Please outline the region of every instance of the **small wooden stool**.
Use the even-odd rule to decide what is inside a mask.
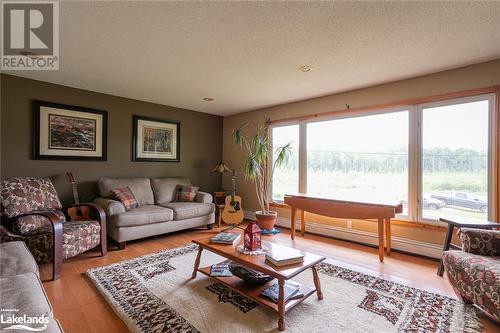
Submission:
[[[440,218],[439,221],[447,223],[448,227],[445,239],[443,248],[443,252],[447,251],[451,248],[460,250],[461,248],[451,243],[451,241],[455,227],[460,228],[490,229],[500,228],[500,223],[493,222],[489,221],[484,221],[462,218],[456,220],[452,220],[447,218]],[[444,272],[444,266],[442,258],[441,258],[437,273],[438,276],[443,276]]]

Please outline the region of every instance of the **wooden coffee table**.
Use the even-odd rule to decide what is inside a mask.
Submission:
[[[194,265],[194,269],[192,275],[192,279],[196,278],[198,271],[210,277],[210,266],[199,268],[202,251],[205,249],[221,256],[227,259],[274,277],[275,279],[263,285],[252,285],[235,276],[227,277],[211,277],[213,279],[235,291],[246,296],[279,314],[278,327],[280,331],[285,330],[285,313],[292,308],[316,292],[318,299],[323,299],[318,273],[315,266],[326,258],[325,257],[303,251],[304,259],[303,263],[279,267],[268,265],[265,261],[265,255],[252,256],[239,253],[235,248],[236,246],[211,243],[210,238],[195,240],[192,241],[200,246]],[[310,268],[313,274],[314,288],[300,284],[300,291],[304,296],[297,299],[290,299],[284,303],[284,289],[285,281],[290,279]],[[261,295],[262,291],[276,283],[276,278],[279,285],[279,301],[276,303],[266,297]],[[272,250],[272,246],[277,246],[271,242],[264,242],[264,246]]]

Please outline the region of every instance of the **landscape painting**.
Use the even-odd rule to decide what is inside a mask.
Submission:
[[[96,120],[74,117],[49,114],[49,147],[52,149],[68,149],[94,151],[96,148]]]
[[[146,161],[169,162],[176,162],[180,161],[180,123],[175,121],[170,121],[139,116],[133,116],[133,155],[132,157],[133,161]]]
[[[69,159],[92,160],[106,160],[107,127],[107,112],[105,111],[75,106],[71,106],[46,102],[34,101],[33,106],[34,132],[33,145],[33,159]]]

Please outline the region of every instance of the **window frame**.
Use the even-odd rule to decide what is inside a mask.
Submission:
[[[499,114],[500,110],[498,97],[500,93],[500,87],[495,87],[488,91],[472,91],[432,97],[423,98],[406,103],[392,103],[392,106],[381,107],[363,108],[350,112],[346,110],[315,115],[311,117],[297,118],[269,123],[271,146],[272,144],[272,128],[299,124],[299,183],[297,191],[303,193],[307,192],[307,124],[325,121],[405,111],[408,112],[408,209],[407,215],[398,215],[396,219],[402,221],[410,221],[425,224],[444,226],[445,225],[437,220],[423,218],[421,203],[423,195],[422,190],[422,166],[423,158],[422,123],[423,109],[438,106],[458,104],[483,100],[489,100],[489,113],[488,126],[489,130],[488,151],[488,219],[494,222],[498,209],[498,175],[500,168],[497,163],[499,151],[498,150],[499,140],[496,136],[499,130],[500,124]],[[272,183],[269,194],[272,199]],[[283,202],[274,202],[279,205]]]

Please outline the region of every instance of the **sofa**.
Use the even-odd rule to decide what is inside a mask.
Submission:
[[[101,178],[98,182],[99,197],[93,201],[104,209],[107,219],[107,232],[109,237],[118,242],[119,248],[123,249],[128,241],[181,230],[204,226],[211,230],[215,221],[215,210],[211,194],[198,191],[194,202],[176,202],[177,185],[191,185],[190,179],[184,178]],[[140,206],[127,211],[122,203],[111,198],[111,190],[129,187]]]
[[[487,230],[464,228],[459,229],[459,237],[462,243],[462,251],[458,250],[447,251],[443,253],[443,262],[448,279],[458,296],[463,299],[465,303],[473,303],[491,318],[499,323],[500,319],[500,230]]]
[[[47,327],[43,332],[63,332],[59,322],[54,318],[52,308],[49,302],[42,285],[37,264],[24,242],[18,241],[13,241],[0,244],[0,307],[2,311],[3,320],[0,324],[0,331],[15,331],[23,328],[21,327],[7,329],[14,325],[23,325],[33,329]],[[12,323],[12,318],[17,318],[22,317],[26,315],[27,320],[22,323]],[[33,318],[38,318],[36,323],[27,323]],[[29,328],[22,330],[28,332]]]

